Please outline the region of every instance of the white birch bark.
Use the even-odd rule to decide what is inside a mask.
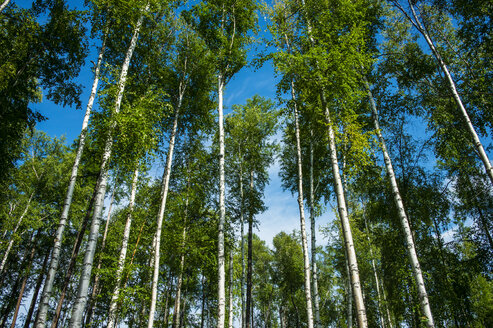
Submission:
[[[78,328],[82,327],[82,320],[84,311],[87,301],[88,288],[91,275],[94,256],[98,237],[102,211],[108,175],[109,165],[113,143],[113,132],[115,128],[115,121],[110,126],[105,144],[101,166],[101,178],[95,203],[91,226],[86,248],[83,264],[83,268],[80,279],[78,290],[69,325],[70,328]],[[119,113],[130,63],[137,41],[144,18],[144,13],[142,13],[139,18],[133,32],[132,38],[123,63],[118,85],[118,91],[115,103],[114,111],[114,115]],[[148,12],[149,6],[149,2],[145,7],[144,12]]]
[[[409,7],[413,17],[410,17],[401,5],[397,1],[393,1],[397,8],[403,12],[403,13],[423,36],[430,49],[437,61],[445,76],[451,93],[458,107],[466,125],[466,127],[472,139],[473,145],[480,159],[483,163],[486,172],[492,184],[493,184],[493,167],[474,127],[471,121],[468,113],[463,104],[460,96],[457,90],[455,82],[449,71],[447,66],[426,29],[419,19],[412,1],[408,0]]]
[[[314,307],[314,327],[319,328],[321,323],[320,324],[320,319],[318,283],[318,279],[316,259],[317,252],[316,247],[316,233],[315,216],[315,212],[314,205],[315,207],[314,192],[315,194],[314,186],[313,149],[313,131],[314,130],[310,129],[310,136],[311,136],[309,153],[310,159],[310,175],[309,179],[310,187],[310,213],[311,235],[311,257],[312,286],[313,284],[312,293],[312,299]]]
[[[240,281],[241,303],[241,328],[244,328],[245,324],[245,284],[244,286],[245,271],[244,236],[244,215],[243,211],[244,205],[243,179],[242,166],[240,161],[239,170],[239,176],[240,198],[241,198],[240,203],[240,223],[241,245],[241,277]]]
[[[98,263],[96,269],[96,274],[94,280],[93,288],[91,296],[89,303],[89,308],[86,315],[85,323],[86,327],[90,328],[90,325],[92,321],[94,313],[93,309],[96,307],[97,301],[97,293],[99,293],[99,288],[100,276],[99,272],[101,268],[102,262],[102,258],[103,257],[99,256]],[[103,252],[105,248],[106,244],[107,236],[112,213],[112,209],[114,202],[114,198],[116,187],[117,187],[116,182],[118,180],[115,180],[115,185],[112,192],[109,208],[108,209],[106,222],[101,245],[101,252]]]
[[[14,229],[13,229],[11,237],[4,255],[1,262],[0,267],[0,274],[4,272],[3,271],[9,255],[14,243],[15,235],[22,222],[24,217],[27,213],[34,195],[34,191],[33,191],[30,196],[28,200],[25,208],[23,212],[19,218]]]
[[[233,252],[231,249],[230,253],[230,257],[229,260],[230,264],[229,271],[229,309],[228,324],[228,328],[233,328],[233,312],[234,314],[233,307]]]
[[[60,257],[61,245],[63,235],[67,221],[77,177],[80,161],[85,145],[88,124],[95,98],[96,98],[98,85],[99,81],[100,69],[103,59],[108,31],[108,28],[105,32],[94,73],[94,78],[91,91],[82,125],[77,151],[72,170],[61,216],[56,233],[54,243],[52,255],[39,306],[37,318],[35,325],[36,328],[45,328],[46,324],[46,319],[54,281],[55,275],[58,269]]]
[[[333,128],[329,109],[325,97],[324,91],[322,89],[320,92],[321,103],[324,108],[324,115],[328,130],[330,158],[334,180],[334,188],[337,196],[338,210],[341,222],[348,262],[350,267],[352,290],[356,307],[359,328],[367,328],[367,323],[366,311],[365,309],[359,275],[359,271],[357,261],[346,205],[344,191],[339,170],[339,166],[337,156],[337,152],[334,129]],[[309,38],[312,46],[316,43],[311,32],[311,23],[306,15]],[[305,1],[301,0],[303,7],[305,6]]]
[[[121,281],[128,247],[128,243],[130,235],[130,231],[132,222],[132,213],[134,208],[135,202],[135,198],[139,173],[138,169],[135,169],[132,183],[132,187],[128,210],[128,214],[122,238],[122,244],[119,257],[118,266],[115,276],[115,285],[111,299],[108,314],[108,319],[107,328],[114,328],[116,320],[117,313],[117,302],[119,297]]]
[[[218,74],[218,108],[219,140],[219,174],[220,178],[219,195],[219,201],[220,213],[218,225],[218,307],[217,328],[224,328],[225,320],[225,262],[224,239],[225,215],[225,181],[224,158],[225,152],[224,148],[223,105],[223,92],[224,84],[222,75]]]
[[[375,262],[375,259],[369,234],[370,233],[367,222],[366,216],[364,216],[365,227],[366,229],[367,239],[369,247],[371,262],[376,284],[377,295],[378,307],[378,313],[382,328],[386,328],[385,320],[383,312],[383,306],[380,288],[380,284],[379,282],[378,275]]]
[[[365,80],[365,86],[369,95],[372,112],[373,121],[378,138],[381,146],[388,177],[390,181],[394,200],[396,204],[401,225],[404,233],[408,256],[416,283],[422,312],[426,319],[426,326],[430,328],[434,327],[434,322],[424,281],[417,254],[409,222],[397,183],[390,156],[389,156],[385,142],[379,126],[378,114],[372,94],[367,81]]]
[[[367,323],[366,312],[364,304],[356,255],[353,240],[350,224],[347,211],[344,190],[339,170],[339,166],[337,156],[337,152],[334,129],[333,128],[329,109],[326,103],[324,95],[322,93],[322,103],[325,108],[325,119],[327,124],[329,141],[329,147],[332,170],[334,178],[334,188],[336,193],[337,199],[339,216],[341,221],[341,225],[343,232],[344,240],[350,272],[351,285],[357,314],[358,326],[360,328],[367,328]]]
[[[187,230],[187,218],[188,196],[187,196],[185,208],[185,214],[183,230],[182,235],[182,240],[181,249],[179,274],[177,283],[174,309],[173,320],[172,328],[179,328],[180,324],[180,318],[181,308],[180,310],[181,302],[181,295],[183,280],[183,275],[185,260],[185,250]]]
[[[298,201],[300,217],[300,223],[302,242],[304,269],[305,298],[307,314],[307,324],[308,328],[313,328],[313,317],[311,293],[310,270],[310,263],[309,259],[307,238],[306,233],[304,207],[303,184],[302,159],[300,135],[299,116],[294,87],[294,82],[291,80],[291,95],[294,109],[295,131],[296,138],[297,160],[298,186]]]
[[[8,4],[9,4],[10,0],[5,0],[0,6],[0,12],[2,12]]]
[[[153,263],[152,284],[151,301],[148,322],[148,328],[152,328],[153,326],[156,308],[157,298],[157,287],[159,274],[160,252],[160,242],[162,230],[162,226],[169,187],[169,183],[171,172],[172,162],[179,117],[185,88],[180,85],[178,102],[175,111],[175,116],[170,138],[165,170],[163,174],[161,197],[161,201],[157,223],[156,233],[154,239],[154,252]]]

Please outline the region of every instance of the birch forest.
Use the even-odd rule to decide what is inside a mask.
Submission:
[[[350,328],[493,327],[493,1],[471,0],[0,0],[0,328],[314,328],[331,327]]]

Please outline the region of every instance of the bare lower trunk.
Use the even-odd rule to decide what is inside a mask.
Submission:
[[[102,259],[101,254],[99,257],[91,295],[85,320],[85,326],[88,327],[91,325],[94,313],[93,309],[94,309],[97,303],[97,294],[99,293],[100,271],[102,263]],[[109,207],[102,240],[100,253],[102,253],[105,249],[108,232],[109,224],[111,219],[112,209],[114,198],[115,190],[117,186],[117,182],[116,181],[113,189]]]
[[[173,323],[172,328],[179,328],[180,313],[181,299],[181,294],[183,279],[183,275],[185,260],[185,255],[186,233],[187,232],[186,225],[186,217],[185,217],[183,230],[182,235],[181,255],[180,258],[180,270],[177,283],[176,292],[175,303],[174,308]]]
[[[306,233],[304,207],[303,180],[302,163],[301,142],[300,137],[299,116],[294,87],[294,82],[291,80],[291,94],[294,105],[295,134],[296,136],[297,162],[298,184],[298,201],[300,217],[300,221],[302,244],[304,268],[304,289],[307,314],[308,328],[313,328],[313,321],[312,302],[311,293],[310,270],[310,264],[308,250],[308,245]]]
[[[351,274],[348,260],[347,251],[345,251],[345,265],[347,272],[347,287],[346,285],[347,293],[347,310],[346,308],[347,316],[347,326],[348,328],[352,328],[353,320],[353,305],[352,303],[353,297],[351,279]]]
[[[30,306],[27,314],[26,317],[23,328],[29,328],[32,318],[37,301],[39,292],[40,291],[46,269],[50,255],[50,251],[48,250],[45,255],[41,269],[38,276],[33,294]]]
[[[172,130],[170,138],[165,170],[163,174],[161,197],[161,201],[158,218],[157,219],[157,225],[154,243],[154,264],[152,278],[152,285],[151,300],[148,324],[148,328],[152,328],[154,323],[154,318],[156,309],[157,297],[157,287],[159,274],[160,252],[160,242],[162,230],[162,224],[164,217],[169,186],[175,142],[177,131],[178,123],[183,96],[183,92],[181,88],[177,106],[175,112],[175,116]]]
[[[388,177],[390,181],[393,196],[398,212],[399,217],[404,234],[406,246],[408,251],[408,255],[417,287],[422,312],[426,319],[426,326],[430,328],[434,327],[433,318],[426,289],[416,250],[409,222],[400,193],[397,183],[391,160],[386,147],[385,141],[380,129],[377,109],[370,89],[368,84],[365,79],[365,85],[369,96],[375,130],[379,139],[383,154]]]
[[[244,233],[244,212],[243,214],[244,205],[243,180],[241,163],[240,162],[239,174],[240,200],[240,223],[241,245],[241,276],[240,281],[241,303],[241,328],[245,328],[245,288],[244,290],[245,284],[245,270]]]
[[[57,327],[66,293],[69,286],[72,274],[75,267],[76,262],[79,252],[90,217],[94,202],[97,194],[94,192],[87,210],[86,215],[81,226],[78,231],[75,244],[74,244],[70,260],[69,265],[65,274],[64,280],[64,284],[59,299],[58,303],[53,320],[52,321],[51,328],[55,328]]]
[[[313,131],[314,130],[310,129],[310,176],[310,213],[311,235],[311,255],[312,259],[311,263],[312,267],[312,286],[313,284],[312,293],[313,297],[312,298],[314,309],[315,316],[314,321],[314,328],[320,328],[320,312],[318,286],[317,261],[316,257],[317,253],[316,246],[316,234],[315,217],[314,182],[314,173],[313,148]]]
[[[232,328],[233,326],[233,250],[230,251],[230,255],[229,262],[230,262],[229,269],[229,309],[228,324],[228,328]]]
[[[225,320],[225,262],[224,239],[225,215],[225,182],[224,159],[224,143],[223,112],[223,91],[224,83],[223,85],[222,75],[218,75],[218,113],[219,135],[219,201],[220,213],[218,223],[218,307],[217,328],[224,328]]]
[[[113,328],[115,324],[116,320],[117,312],[116,314],[117,306],[117,302],[119,297],[122,277],[128,246],[128,242],[130,235],[131,226],[132,222],[132,216],[135,203],[135,198],[137,186],[139,172],[137,167],[134,172],[130,199],[128,209],[128,214],[122,238],[122,244],[119,257],[118,266],[115,277],[115,285],[111,299],[110,304],[108,315],[108,321],[107,328]]]
[[[248,218],[247,247],[247,265],[246,288],[246,299],[245,322],[245,327],[249,328],[253,326],[253,319],[251,322],[251,313],[253,312],[252,299],[252,286],[253,264],[253,254],[252,250],[253,234],[253,218],[250,213]],[[253,172],[251,172],[250,185],[250,189],[252,193],[253,190]]]
[[[96,95],[99,80],[100,68],[103,58],[107,33],[106,31],[99,54],[94,74],[94,79],[91,92],[86,109],[81,131],[76,155],[73,166],[62,213],[55,236],[53,251],[47,275],[42,294],[35,326],[37,328],[45,328],[46,324],[46,319],[54,281],[55,275],[58,269],[60,257],[62,239],[68,217],[70,207],[75,186],[80,160],[84,149],[88,123]]]
[[[15,328],[15,326],[20,307],[23,298],[26,285],[28,279],[30,275],[30,272],[33,260],[36,252],[36,247],[35,242],[33,239],[31,250],[28,261],[28,266],[25,273],[24,272],[24,277],[22,282],[21,287],[17,301],[11,325],[11,328]],[[38,229],[37,235],[39,235],[39,231]]]
[[[364,304],[362,290],[360,281],[359,272],[355,250],[353,240],[350,224],[347,212],[346,203],[343,186],[339,170],[335,137],[329,109],[325,100],[324,94],[322,93],[320,98],[325,109],[325,118],[328,129],[329,144],[330,156],[334,181],[334,188],[337,196],[338,210],[341,223],[350,271],[351,285],[357,313],[358,325],[359,328],[367,328],[367,323],[366,312]]]
[[[98,195],[96,198],[94,212],[85,254],[83,265],[83,269],[81,274],[77,296],[73,308],[69,328],[80,328],[82,325],[82,319],[87,300],[88,288],[91,275],[95,250],[99,233],[99,229],[104,198],[105,193],[109,167],[109,162],[111,155],[113,143],[113,133],[116,123],[112,123],[109,129],[105,143],[103,157],[100,170],[101,174],[101,182],[98,189]],[[125,59],[121,72],[118,85],[118,91],[115,103],[114,112],[114,116],[119,113],[130,63],[137,41],[142,23],[145,15],[141,14],[134,29],[130,45],[127,51]],[[147,12],[149,8],[148,3],[143,11]]]
[[[375,262],[375,259],[370,238],[370,233],[367,222],[366,216],[364,216],[364,219],[367,237],[368,244],[369,248],[372,267],[375,279],[377,294],[378,309],[378,313],[382,328],[386,328],[385,320],[383,310],[384,305],[382,300],[377,270]]]
[[[34,192],[32,192],[29,198],[25,208],[23,212],[19,218],[14,229],[13,229],[11,237],[6,250],[2,259],[0,266],[0,274],[3,273],[7,260],[13,245],[14,241],[15,234],[20,226],[22,222],[24,217],[28,211],[33,197],[34,196]]]

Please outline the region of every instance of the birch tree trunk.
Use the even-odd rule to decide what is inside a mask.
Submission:
[[[60,315],[67,290],[69,286],[72,274],[75,267],[77,258],[89,221],[97,193],[95,191],[92,197],[82,224],[78,231],[75,244],[74,244],[68,267],[65,274],[63,287],[61,292],[56,310],[52,321],[51,328],[57,328],[60,316]]]
[[[225,213],[225,180],[224,159],[225,149],[224,151],[223,102],[223,91],[224,85],[222,75],[218,74],[218,108],[219,140],[219,174],[220,178],[219,195],[219,201],[220,213],[218,225],[218,307],[217,328],[224,328],[225,320],[225,262],[224,239]]]
[[[90,327],[93,318],[93,314],[94,314],[93,310],[97,303],[97,299],[96,297],[99,292],[100,271],[102,263],[102,259],[101,254],[99,257],[94,280],[92,292],[88,308],[86,315],[85,322],[86,327]],[[111,220],[112,211],[112,207],[114,203],[114,196],[117,185],[116,179],[115,184],[112,193],[110,203],[108,210],[106,222],[101,245],[101,252],[103,252],[105,248],[110,220]]]
[[[39,292],[40,291],[46,269],[50,255],[50,250],[48,250],[44,258],[36,283],[32,297],[30,306],[28,311],[26,317],[23,328],[29,328],[37,301]]]
[[[375,262],[375,258],[373,254],[372,246],[370,238],[370,232],[368,227],[367,220],[365,215],[363,215],[366,231],[367,239],[369,247],[370,256],[371,260],[372,268],[374,274],[376,286],[377,293],[378,309],[378,313],[382,328],[386,328],[385,320],[383,310],[383,304],[381,295],[379,279],[378,280],[378,275]]]
[[[162,229],[162,225],[167,198],[169,186],[175,141],[177,132],[178,123],[185,87],[180,87],[178,103],[175,112],[175,117],[173,122],[173,126],[170,138],[165,170],[163,174],[161,197],[161,201],[157,223],[156,233],[154,239],[154,261],[153,259],[154,267],[152,277],[152,284],[151,301],[148,322],[148,328],[152,328],[153,326],[157,300],[157,287],[159,274],[160,252],[160,242]]]
[[[310,129],[310,155],[310,175],[309,179],[310,187],[310,212],[311,234],[311,253],[312,259],[311,263],[312,267],[312,286],[313,284],[312,293],[313,297],[312,298],[314,309],[315,314],[314,321],[314,328],[320,328],[320,318],[318,284],[318,279],[316,259],[317,252],[316,247],[316,234],[315,217],[314,182],[314,178],[313,167],[314,163],[313,158],[313,131],[314,130]]]
[[[440,67],[445,75],[448,86],[464,120],[467,129],[472,139],[473,145],[480,159],[483,163],[486,172],[492,184],[493,184],[493,168],[490,160],[488,157],[471,121],[468,113],[463,104],[460,96],[457,90],[455,82],[449,71],[447,66],[441,55],[427,31],[419,19],[412,1],[408,0],[409,8],[411,9],[412,17],[410,17],[404,9],[398,2],[394,0],[393,2],[399,10],[401,10],[403,13],[423,36],[430,49],[437,61]]]
[[[414,242],[409,222],[400,193],[393,168],[390,156],[389,156],[385,142],[379,126],[378,114],[372,94],[367,81],[365,80],[365,86],[369,95],[373,121],[379,142],[380,142],[388,177],[391,185],[393,197],[397,208],[400,221],[405,237],[405,241],[408,252],[407,251],[416,283],[422,312],[426,319],[426,326],[430,328],[434,327],[434,324],[428,297]]]
[[[180,272],[178,278],[176,290],[176,294],[174,308],[173,322],[172,327],[175,328],[179,328],[180,318],[181,293],[183,281],[183,274],[185,259],[185,251],[186,237],[187,231],[186,226],[187,218],[185,213],[184,228],[183,226],[182,239],[181,251],[180,260],[180,269],[179,267]],[[188,204],[188,198],[187,201]]]
[[[31,250],[28,261],[28,266],[24,274],[24,276],[19,293],[19,295],[16,304],[13,317],[12,319],[11,328],[15,328],[15,326],[20,307],[23,298],[26,285],[31,269],[33,260],[36,252],[36,248],[35,241],[33,238],[31,244],[32,245]],[[35,236],[39,236],[40,229],[39,228]]]
[[[245,292],[244,288],[245,282],[244,283],[245,275],[245,263],[244,256],[245,258],[244,249],[244,212],[243,214],[244,205],[243,179],[242,166],[240,161],[239,174],[240,200],[240,223],[241,245],[241,276],[240,281],[241,303],[241,328],[245,328]]]
[[[324,95],[322,91],[321,96],[321,102],[325,109],[325,119],[327,124],[329,141],[329,147],[332,170],[334,178],[334,188],[337,196],[338,210],[342,228],[350,273],[351,285],[357,313],[358,325],[359,328],[367,328],[367,323],[366,312],[364,304],[358,266],[351,229],[346,206],[345,196],[339,169],[336,144],[334,131],[330,115],[330,111],[326,103]]]
[[[234,270],[233,263],[233,252],[231,249],[229,260],[230,264],[229,271],[229,309],[228,324],[228,328],[233,328],[233,277],[233,268]]]
[[[294,87],[294,82],[291,80],[291,93],[294,109],[295,131],[296,140],[297,160],[298,186],[298,201],[300,217],[300,223],[303,253],[304,271],[304,282],[305,286],[304,290],[305,296],[307,314],[308,328],[313,328],[313,321],[312,302],[311,293],[310,270],[310,264],[308,250],[308,245],[306,233],[304,207],[303,180],[302,163],[301,142],[300,137],[299,116]]]
[[[87,300],[87,295],[97,241],[102,210],[106,188],[109,166],[109,162],[111,155],[113,143],[113,132],[116,123],[114,121],[110,126],[105,144],[101,166],[101,182],[98,189],[92,221],[83,264],[83,269],[81,274],[77,296],[73,307],[71,319],[69,325],[70,328],[80,328],[82,325],[82,319]],[[115,103],[114,111],[114,115],[119,113],[130,63],[137,41],[145,14],[141,14],[134,29],[131,41],[125,57],[120,76],[118,86],[118,91]],[[149,8],[149,3],[147,3],[144,12],[147,12]]]
[[[128,209],[128,213],[126,223],[124,229],[122,240],[122,244],[119,257],[118,266],[115,276],[115,286],[113,290],[108,313],[108,319],[107,328],[113,328],[115,324],[116,320],[117,301],[119,297],[122,275],[124,268],[130,234],[131,227],[132,221],[132,216],[135,203],[135,198],[139,173],[138,168],[136,168],[133,177],[131,194]]]
[[[58,269],[60,257],[62,239],[68,217],[69,211],[71,204],[80,162],[85,144],[88,123],[96,95],[99,81],[100,69],[104,54],[108,30],[107,29],[103,38],[101,49],[100,49],[97,62],[94,73],[94,79],[83,122],[78,145],[77,151],[72,170],[61,216],[55,236],[53,250],[49,267],[40,302],[36,321],[35,328],[45,328],[46,324],[46,319],[54,281],[55,275]]]
[[[34,195],[34,191],[33,191],[30,196],[23,212],[19,218],[13,231],[9,242],[6,250],[2,259],[0,266],[0,274],[3,273],[7,260],[14,243],[14,236],[21,224],[25,215],[26,215],[28,211]]]
[[[250,211],[248,218],[248,237],[247,266],[246,289],[246,302],[245,327],[249,328],[253,326],[252,313],[253,313],[252,294],[252,286],[253,264],[253,249],[252,251],[253,243],[253,216]],[[253,171],[251,171],[250,176],[250,192],[253,193]]]
[[[2,12],[8,4],[9,4],[10,0],[5,0],[0,6],[0,12]]]
[[[335,135],[330,115],[330,111],[327,104],[324,91],[320,89],[320,98],[324,111],[325,120],[327,125],[328,133],[330,158],[334,180],[334,188],[337,198],[339,216],[341,221],[343,232],[346,251],[351,274],[351,278],[352,290],[357,311],[358,323],[359,328],[367,328],[367,322],[366,311],[365,309],[360,281],[357,261],[346,205],[344,190],[341,179],[338,162]],[[309,37],[312,46],[316,43],[311,32],[311,23],[307,15],[306,18]],[[301,0],[303,8],[305,6],[305,1]]]

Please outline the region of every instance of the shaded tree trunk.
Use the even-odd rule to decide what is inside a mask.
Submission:
[[[151,300],[148,324],[148,328],[152,328],[156,309],[157,295],[157,287],[159,274],[160,252],[160,242],[162,230],[162,224],[164,217],[169,186],[175,142],[177,131],[178,123],[185,87],[182,80],[179,92],[179,97],[175,112],[175,117],[173,122],[173,126],[170,138],[165,170],[163,174],[161,196],[161,200],[158,218],[157,219],[157,225],[154,244],[154,268],[152,276],[152,285]]]
[[[304,208],[303,178],[302,163],[301,142],[300,137],[299,116],[294,87],[294,81],[291,81],[291,95],[293,102],[294,109],[295,131],[296,139],[297,161],[298,187],[298,200],[300,219],[300,224],[302,244],[304,268],[304,289],[307,314],[308,328],[313,328],[313,321],[312,302],[311,293],[310,270],[310,264],[308,250],[308,245],[306,233],[306,228]]]
[[[49,268],[43,290],[35,326],[37,328],[45,328],[46,324],[46,319],[54,281],[55,275],[58,269],[60,257],[61,246],[63,234],[65,229],[71,204],[81,157],[84,149],[87,132],[88,123],[96,95],[99,79],[100,69],[105,49],[106,40],[108,33],[108,27],[104,35],[101,48],[99,52],[97,63],[95,67],[94,79],[83,122],[76,155],[74,162],[61,216],[55,236],[53,250],[50,263]]]
[[[101,245],[100,255],[99,257],[94,280],[93,287],[88,307],[85,318],[85,324],[88,328],[91,325],[94,313],[93,309],[94,309],[97,303],[97,294],[99,293],[100,271],[102,263],[102,257],[101,255],[104,250],[106,246],[106,242],[108,233],[109,224],[111,219],[112,211],[112,207],[114,203],[114,196],[117,185],[116,179],[115,184],[113,189],[109,207],[108,210],[106,222]]]
[[[37,301],[39,292],[40,291],[46,269],[47,264],[50,257],[50,251],[52,250],[48,250],[44,258],[39,275],[38,276],[34,290],[30,306],[28,311],[26,317],[23,328],[29,328],[32,318]]]
[[[52,321],[51,328],[55,328],[57,327],[66,293],[69,286],[71,277],[74,269],[79,252],[90,217],[91,213],[97,193],[94,192],[89,204],[87,211],[81,226],[78,231],[75,244],[74,244],[68,268],[67,269],[64,280],[64,284],[60,295],[58,303],[53,320]]]
[[[132,221],[132,216],[135,203],[135,198],[139,172],[137,167],[134,171],[132,185],[131,194],[128,209],[128,213],[126,222],[122,238],[122,244],[119,258],[118,263],[118,267],[115,276],[115,286],[112,295],[108,315],[108,319],[107,328],[113,328],[115,324],[116,318],[117,302],[119,297],[122,277],[128,246]],[[138,168],[138,162],[137,165]]]
[[[232,328],[233,326],[233,275],[233,250],[230,251],[230,256],[229,260],[230,264],[229,269],[229,309],[228,324],[228,328]]]

